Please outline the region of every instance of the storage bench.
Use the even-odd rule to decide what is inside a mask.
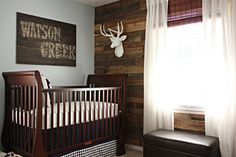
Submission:
[[[144,157],[220,157],[219,142],[218,138],[209,136],[201,135],[190,133],[178,131],[174,131],[159,129],[144,135]]]

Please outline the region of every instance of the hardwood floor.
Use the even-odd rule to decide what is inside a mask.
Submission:
[[[119,157],[142,157],[143,155],[142,151],[139,151],[130,149],[126,149],[126,154]]]

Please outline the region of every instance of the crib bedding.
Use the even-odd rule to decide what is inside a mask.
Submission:
[[[47,125],[46,129],[51,129],[51,127],[55,128],[64,126],[73,125],[75,120],[76,124],[87,122],[90,122],[96,120],[104,119],[118,116],[118,104],[116,103],[104,102],[105,103],[94,101],[78,101],[74,102],[74,101],[70,103],[69,102],[61,103],[56,103],[53,105],[47,106],[47,110],[44,106],[42,109],[42,127],[43,131],[45,129],[45,125]],[[33,128],[34,122],[30,119],[33,119],[34,113],[37,118],[36,112],[37,114],[37,109],[28,111],[22,110],[19,106],[18,109],[12,110],[12,121],[16,124],[25,126]],[[58,117],[58,112],[59,114],[59,127],[57,121]],[[47,111],[47,119],[45,114]],[[53,120],[53,125],[51,124],[52,122],[52,118]],[[65,113],[64,110],[64,104],[65,106]],[[65,118],[65,125],[64,122],[64,116]],[[31,120],[31,126],[30,124],[29,126],[30,122]],[[59,109],[58,111],[58,107],[59,105]],[[17,113],[19,113],[19,117],[18,115]],[[52,117],[53,114],[53,118]]]

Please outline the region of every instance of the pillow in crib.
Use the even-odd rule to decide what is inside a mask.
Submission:
[[[50,89],[51,87],[50,83],[42,74],[41,76],[41,80],[43,85],[43,89]],[[45,94],[42,95],[43,101],[42,99],[43,105],[44,106],[46,102],[44,101],[47,99],[47,104],[45,105],[50,106],[51,106],[51,102],[49,93],[47,91],[46,95],[46,99],[45,98]],[[45,93],[44,91],[43,93]]]

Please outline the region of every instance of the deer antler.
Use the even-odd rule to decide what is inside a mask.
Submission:
[[[105,30],[104,25],[102,27],[100,24],[100,31],[102,35],[110,37],[114,37],[113,33],[112,32],[116,33],[118,38],[123,32],[123,25],[121,21],[119,22],[121,23],[117,23],[117,28],[116,26],[117,30],[117,31],[110,28],[108,28],[108,30],[110,33],[111,34],[107,34]]]
[[[121,21],[120,20],[121,28],[120,30],[120,26],[118,22],[117,24],[117,28],[118,32],[117,31],[117,36],[120,36],[123,32],[123,25]]]
[[[114,36],[110,29],[109,27],[108,29],[110,33],[110,34],[107,33],[105,29],[105,26],[104,25],[100,25],[100,31],[103,36],[111,37],[114,38]]]

